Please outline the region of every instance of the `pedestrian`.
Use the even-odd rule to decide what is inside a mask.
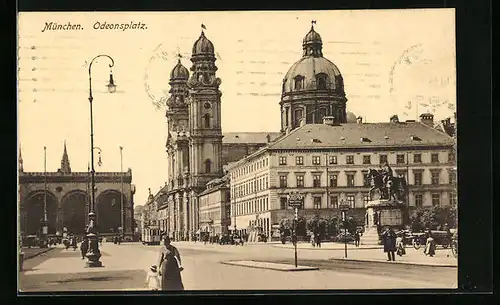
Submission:
[[[433,257],[435,254],[435,249],[436,247],[434,239],[432,233],[430,229],[429,228],[426,234],[427,239],[426,240],[426,244],[424,252],[425,255],[430,255],[428,256]]]
[[[321,248],[321,240],[320,235],[321,234],[317,233],[315,239],[317,240],[315,241],[317,246],[320,248]]]
[[[146,284],[149,289],[150,290],[155,291],[160,289],[160,280],[159,275],[157,271],[157,267],[156,265],[152,265],[149,270],[146,277]]]
[[[83,240],[80,246],[81,253],[82,259],[85,259],[85,256],[89,248],[89,241],[87,236],[84,236]]]
[[[316,245],[315,235],[313,234],[311,234],[310,237],[311,243],[314,248]]]
[[[384,247],[384,252],[387,253],[388,261],[395,261],[396,242],[396,238],[395,234],[391,228],[390,227],[386,227],[385,231],[382,235],[382,239]]]
[[[355,245],[357,247],[359,247],[360,243],[360,231],[358,230],[357,229],[354,235]]]
[[[406,253],[404,244],[403,239],[403,235],[400,231],[397,236],[396,241],[397,254],[400,256],[405,255]]]
[[[180,254],[176,247],[172,246],[170,242],[170,238],[167,236],[163,236],[163,245],[160,252],[158,260],[159,272],[160,277],[161,275],[161,290],[185,290],[182,282],[181,273],[180,273],[183,269],[181,263],[181,259]]]

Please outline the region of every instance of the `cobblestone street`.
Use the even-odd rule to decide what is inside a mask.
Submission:
[[[457,284],[457,268],[398,264],[383,262],[332,260],[331,257],[342,256],[340,251],[319,251],[299,249],[299,264],[305,266],[317,266],[321,270],[296,272],[288,272],[228,265],[220,263],[237,260],[250,260],[270,262],[282,262],[293,264],[293,250],[269,244],[248,244],[244,246],[223,246],[212,244],[180,242],[173,244],[179,249],[185,269],[182,273],[185,290],[229,290],[320,289],[383,289],[406,288],[454,288]],[[103,268],[86,268],[79,251],[67,250],[58,248],[26,261],[20,276],[20,291],[85,291],[108,290],[145,290],[144,280],[149,266],[156,263],[159,246],[146,246],[136,243],[120,244],[104,243],[101,248]],[[350,254],[368,251],[366,255],[376,255],[383,258],[383,251],[366,249],[349,252]],[[437,279],[429,282],[429,278]]]

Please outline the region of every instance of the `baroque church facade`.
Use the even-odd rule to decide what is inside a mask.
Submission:
[[[191,60],[191,73],[182,64],[180,58],[170,74],[170,95],[167,101],[166,117],[168,128],[168,134],[166,144],[168,163],[168,180],[157,194],[148,198],[148,203],[154,202],[158,210],[158,219],[155,221],[161,231],[169,233],[173,238],[183,240],[188,239],[199,229],[199,208],[198,195],[205,190],[207,183],[224,175],[224,166],[241,158],[253,152],[280,136],[279,132],[269,133],[222,133],[221,122],[221,98],[222,94],[219,88],[222,80],[216,76],[217,69],[215,53],[213,44],[203,32],[193,46]]]

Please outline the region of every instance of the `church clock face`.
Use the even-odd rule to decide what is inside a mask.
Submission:
[[[204,104],[204,108],[208,110],[209,109],[211,109],[211,104],[209,102],[205,102]]]

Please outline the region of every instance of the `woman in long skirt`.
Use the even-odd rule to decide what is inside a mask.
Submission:
[[[183,269],[181,265],[181,260],[179,252],[176,247],[172,246],[170,243],[170,239],[168,236],[164,236],[163,241],[164,245],[161,249],[159,256],[159,260],[158,265],[160,266],[161,286],[161,290],[185,290],[182,282],[181,273],[180,273]]]

